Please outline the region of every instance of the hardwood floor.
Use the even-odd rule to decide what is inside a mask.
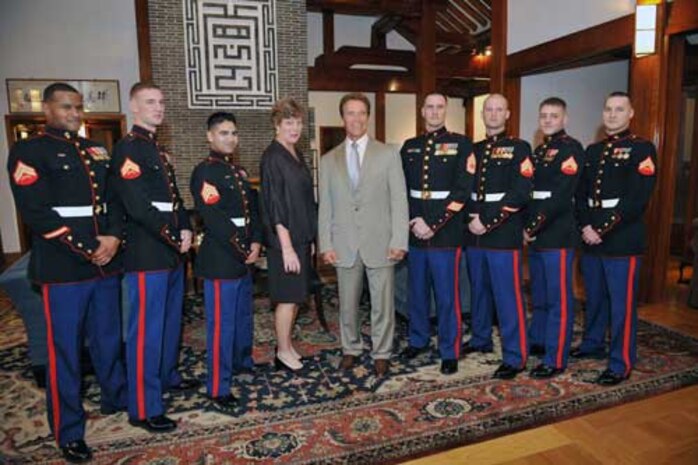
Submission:
[[[698,385],[683,389],[538,428],[528,430],[403,463],[403,465],[419,465],[474,464],[481,465],[504,464],[591,464],[698,465]],[[678,274],[675,263],[667,278],[669,296],[665,303],[640,307],[639,312],[640,318],[698,337],[698,309],[693,309],[685,305],[688,286],[675,284]]]

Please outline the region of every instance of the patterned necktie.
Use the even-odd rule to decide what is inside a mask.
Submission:
[[[352,142],[351,147],[349,159],[349,175],[352,187],[355,190],[358,186],[360,170],[360,159],[358,149],[358,145],[356,142]]]

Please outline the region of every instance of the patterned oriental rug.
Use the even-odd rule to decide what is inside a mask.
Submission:
[[[639,363],[630,380],[613,388],[603,388],[590,383],[605,367],[605,361],[573,361],[564,375],[549,381],[532,380],[524,373],[514,381],[494,381],[489,378],[500,362],[499,348],[492,354],[477,354],[461,361],[458,374],[448,377],[441,376],[436,352],[426,353],[407,363],[394,358],[388,378],[376,379],[368,355],[361,358],[361,365],[346,373],[336,369],[341,355],[337,333],[337,289],[326,286],[323,298],[332,333],[324,333],[311,311],[302,312],[295,332],[302,353],[314,356],[301,376],[274,370],[270,363],[274,349],[273,316],[267,298],[256,299],[255,372],[236,376],[234,393],[241,401],[237,417],[230,417],[208,410],[203,391],[169,397],[169,414],[180,422],[176,432],[154,436],[129,425],[125,412],[110,416],[99,415],[99,390],[91,377],[86,378],[85,406],[89,416],[86,439],[96,453],[94,463],[103,464],[323,464],[336,463],[359,464],[394,462],[432,451],[458,446],[672,390],[698,381],[698,340],[646,322],[639,322]],[[5,300],[0,309],[0,464],[62,463],[47,426],[44,394],[31,380],[23,326],[15,310]],[[205,334],[201,298],[190,298],[187,302],[182,365],[186,374],[204,379]],[[399,349],[405,345],[405,323],[398,324]],[[364,328],[368,347],[367,313]],[[529,366],[539,363],[532,357]]]

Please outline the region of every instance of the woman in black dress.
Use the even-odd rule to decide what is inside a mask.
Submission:
[[[268,260],[269,289],[271,301],[275,303],[275,326],[278,347],[275,362],[278,369],[284,368],[294,371],[302,369],[301,357],[292,344],[292,330],[298,309],[298,305],[306,300],[309,292],[312,243],[315,238],[317,227],[316,207],[313,190],[312,176],[302,155],[295,146],[301,135],[303,124],[302,117],[303,111],[299,104],[289,97],[277,102],[272,111],[272,120],[276,129],[276,137],[262,155],[260,167],[262,191],[261,206]]]

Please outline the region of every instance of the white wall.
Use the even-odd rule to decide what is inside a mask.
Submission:
[[[335,50],[345,45],[363,47],[370,47],[371,26],[379,17],[340,15],[334,15],[334,27],[335,35],[334,40]],[[308,65],[312,66],[316,57],[323,53],[323,22],[321,13],[310,12],[307,14],[308,20],[307,28],[308,36]],[[409,42],[393,30],[386,37],[386,45],[387,49],[406,50],[415,50]]]
[[[627,91],[628,83],[628,60],[568,70],[523,77],[521,81],[521,112],[520,137],[530,142],[534,145],[540,141],[540,136],[537,132],[538,105],[544,99],[551,96],[562,97],[568,104],[568,133],[579,140],[584,146],[597,140],[602,133],[601,113],[604,100],[607,94],[613,91]]]
[[[476,142],[481,140],[486,137],[486,131],[482,117],[482,110],[484,103],[485,99],[490,95],[485,93],[484,95],[476,96],[473,103],[474,113],[474,129],[473,140]]]
[[[386,143],[401,147],[405,140],[415,136],[416,130],[416,94],[386,93]],[[309,106],[314,109],[315,114],[316,136],[313,142],[314,147],[319,147],[319,126],[339,126],[343,125],[338,109],[338,103],[345,92],[310,91],[309,96]],[[449,98],[446,126],[450,131],[464,133],[465,129],[465,110],[462,99],[456,98]],[[369,135],[375,138],[375,93],[366,93],[372,106],[372,113],[369,123]]]
[[[634,13],[636,1],[632,0],[508,0],[508,38],[507,53],[509,54],[600,24]]]
[[[0,107],[5,114],[8,110],[5,80],[9,78],[86,79],[118,79],[120,84],[122,113],[127,109],[128,89],[139,77],[137,40],[134,0],[33,0],[11,1],[3,0],[0,9],[0,29],[4,38],[0,43]],[[8,145],[4,129],[0,134],[0,230],[5,253],[18,252],[20,248],[14,209],[6,168]]]

